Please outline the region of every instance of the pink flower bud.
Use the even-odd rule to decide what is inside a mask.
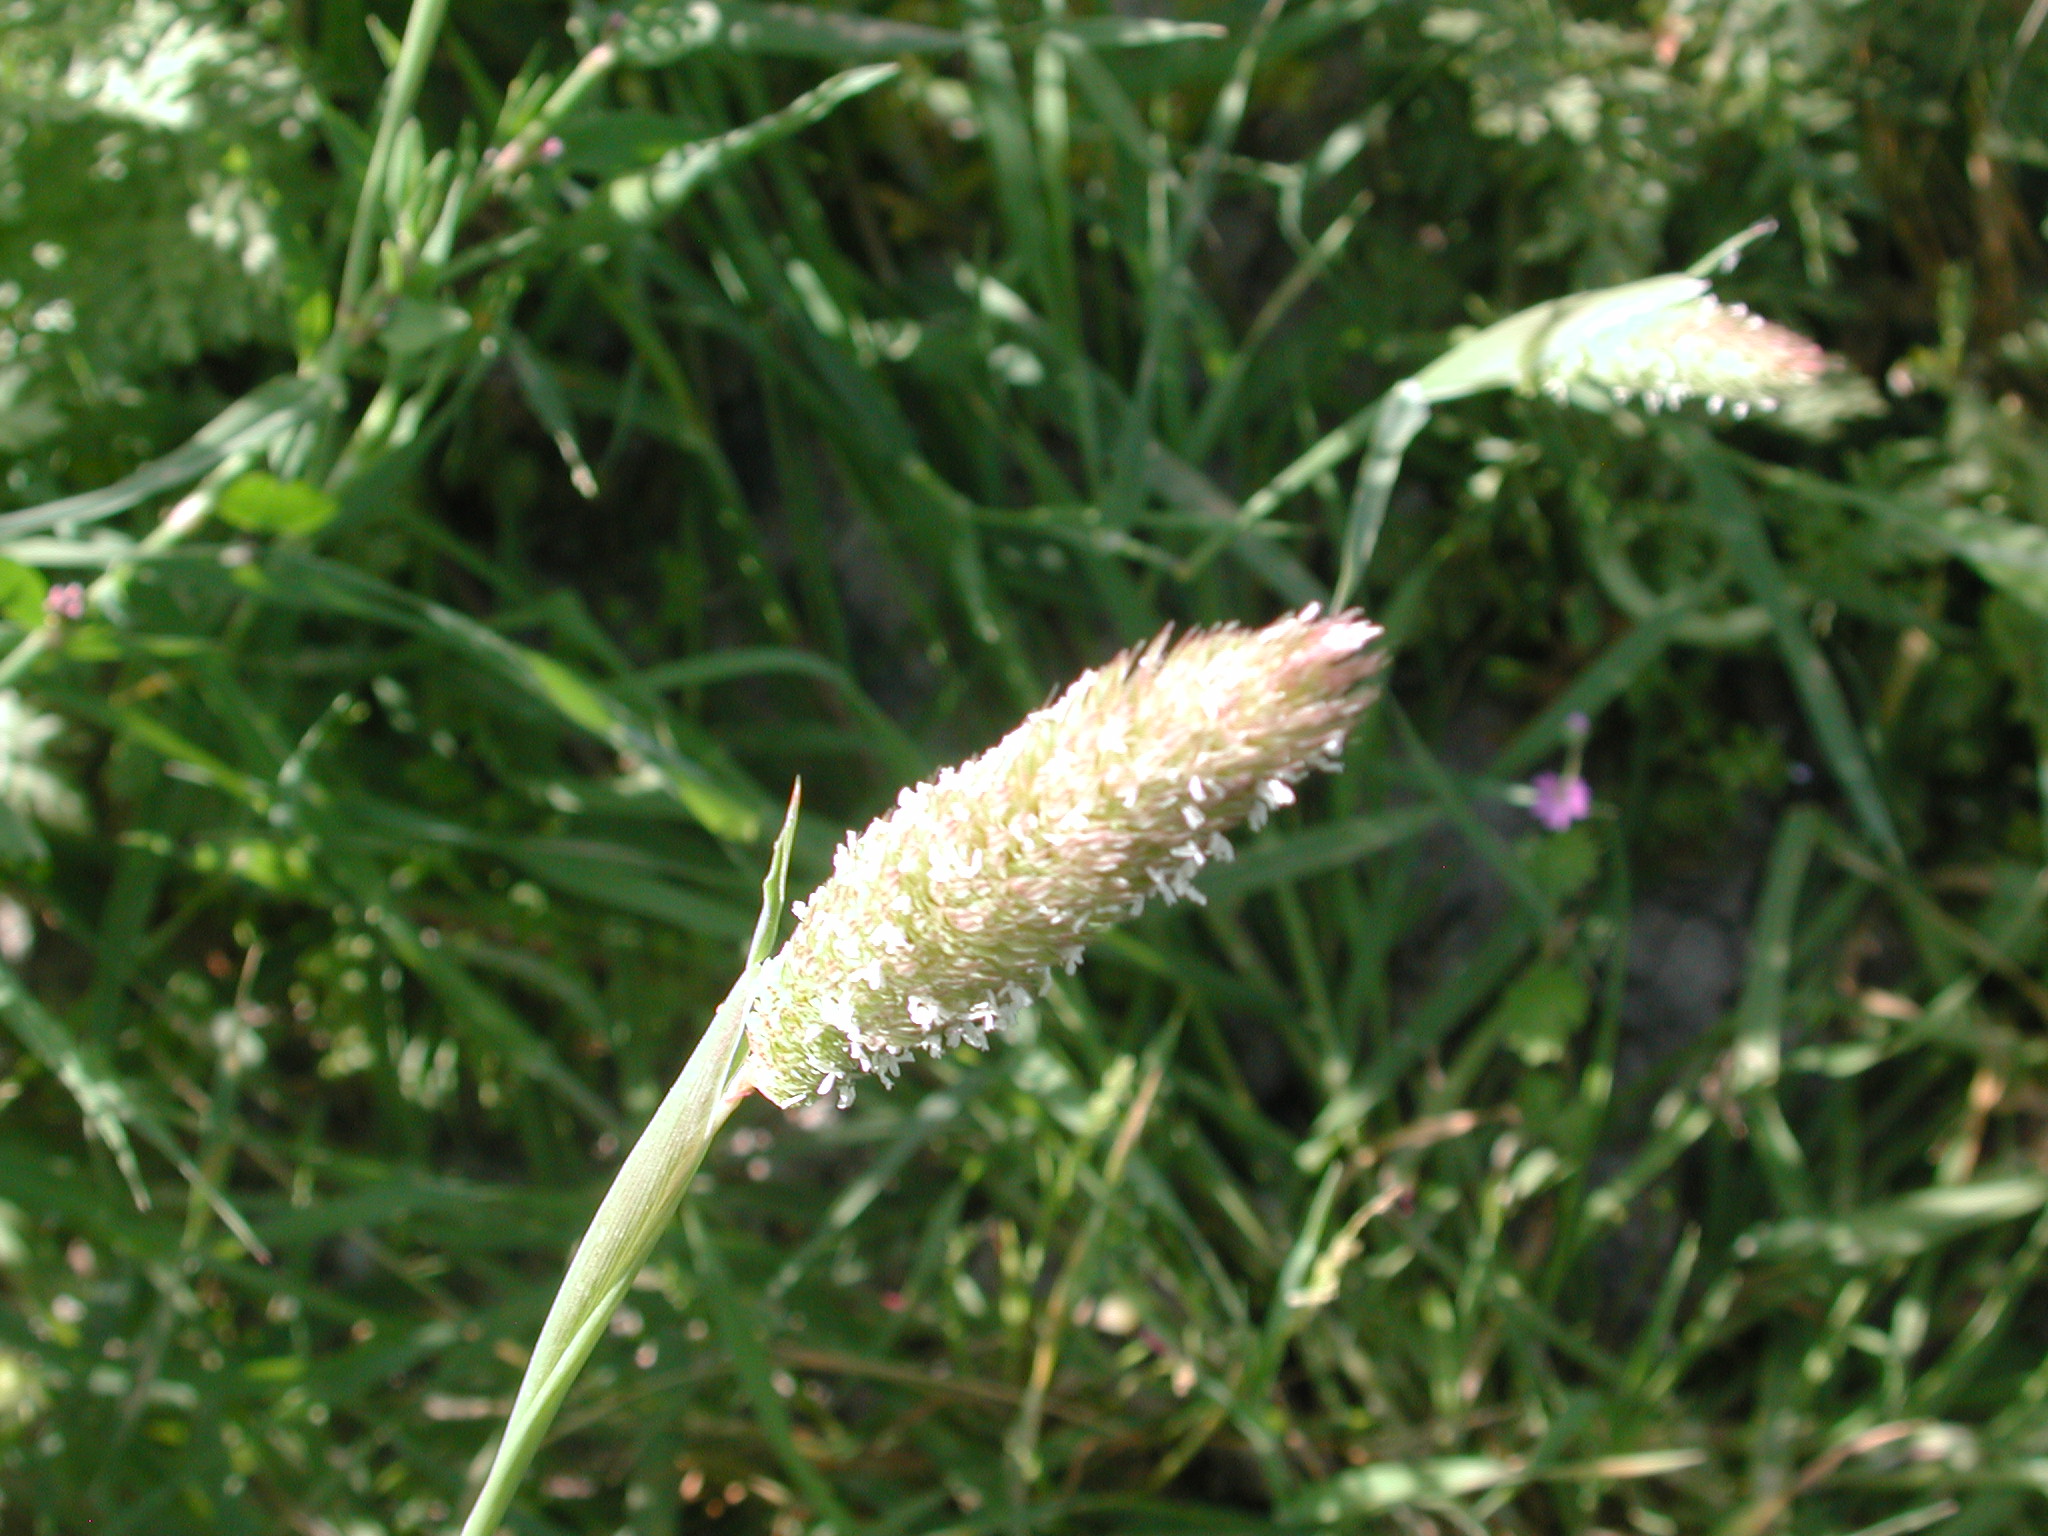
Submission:
[[[1530,813],[1547,829],[1554,832],[1565,830],[1591,815],[1592,799],[1588,783],[1574,772],[1563,776],[1550,771],[1536,774],[1530,785],[1531,796]]]

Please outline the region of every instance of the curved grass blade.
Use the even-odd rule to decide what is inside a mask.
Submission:
[[[232,456],[252,454],[332,405],[333,392],[319,380],[290,375],[270,379],[229,406],[180,447],[107,486],[0,516],[0,538],[13,538],[67,524],[76,525],[102,520],[198,479]]]
[[[897,64],[863,65],[838,74],[761,119],[696,143],[672,149],[647,170],[620,176],[608,184],[603,195],[614,213],[629,223],[644,223],[673,210],[691,196],[700,185],[741,158],[821,120],[841,104],[888,82],[901,71]]]
[[[1881,792],[1873,766],[1832,671],[1795,606],[1754,502],[1705,439],[1693,438],[1690,458],[1701,500],[1720,529],[1739,577],[1770,618],[1777,644],[1816,737],[1866,837],[1895,865],[1904,862],[1904,851]]]
[[[29,993],[12,969],[0,963],[0,1013],[20,1041],[59,1079],[78,1105],[92,1134],[108,1148],[139,1210],[148,1211],[153,1205],[127,1132],[130,1124],[168,1159],[208,1204],[249,1254],[268,1263],[269,1251],[220,1190],[186,1157],[166,1127],[132,1095],[124,1084],[92,1058],[64,1025]]]
[[[715,1013],[677,1080],[627,1156],[571,1260],[528,1363],[503,1435],[476,1501],[462,1527],[462,1536],[490,1536],[509,1506],[517,1484],[622,1297],[674,1215],[678,1202],[735,1102],[730,1091],[745,1048],[745,1020],[760,970],[773,952],[779,931],[800,800],[800,786],[795,787],[763,881],[762,905],[743,974]]]
[[[390,623],[450,644],[613,747],[657,768],[677,798],[714,836],[746,844],[758,839],[761,828],[760,801],[681,751],[612,695],[560,661],[509,640],[484,625],[442,605],[415,596],[350,567],[301,552],[279,550],[265,567],[274,582],[267,595],[276,600],[329,608]]]
[[[1412,380],[1403,380],[1387,393],[1376,412],[1370,448],[1358,472],[1343,539],[1338,577],[1332,598],[1332,607],[1341,611],[1355,594],[1370,565],[1391,496],[1407,448],[1431,417],[1429,398]]]

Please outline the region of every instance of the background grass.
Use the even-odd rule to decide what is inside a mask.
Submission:
[[[1679,267],[1759,217],[1782,223],[1721,289],[1820,337],[1888,389],[1889,412],[1834,439],[1498,396],[1444,409],[1413,446],[1363,596],[1390,632],[1392,686],[1335,777],[1211,877],[1207,909],[1156,911],[1100,945],[1011,1044],[941,1062],[842,1114],[744,1108],[576,1391],[512,1523],[519,1532],[1343,1531],[1988,1536],[2048,1520],[2048,989],[2042,982],[2048,715],[2047,51],[2019,0],[1305,0],[1125,8],[946,0],[854,9],[647,3],[619,13],[518,4],[393,7],[28,0],[0,33],[0,603],[12,624],[0,714],[0,1531],[407,1533],[448,1527],[596,1194],[737,969],[777,805],[805,779],[796,888],[904,782],[984,745],[1076,671],[1169,622],[1256,621],[1327,592],[1354,465],[1285,473],[1465,326],[1554,295]],[[1590,715],[1591,821],[1543,834],[1508,790],[1559,757],[1572,711]],[[86,617],[45,623],[44,583],[89,583]]]

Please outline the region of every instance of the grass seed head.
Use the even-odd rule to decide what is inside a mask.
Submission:
[[[782,1107],[825,1096],[849,1103],[855,1077],[871,1072],[890,1084],[905,1059],[963,1043],[985,1048],[1049,982],[1055,967],[1072,972],[1090,939],[1157,899],[1201,901],[1194,878],[1209,860],[1233,857],[1226,832],[1294,801],[1294,785],[1311,771],[1335,769],[1349,730],[1372,699],[1378,627],[1351,613],[1325,617],[1313,606],[1255,631],[1232,626],[1155,640],[1087,673],[984,754],[901,793],[896,808],[838,849],[831,878],[795,910],[799,923],[763,979],[749,1016],[749,1082]]]
[[[1834,365],[1826,352],[1807,337],[1702,292],[1695,297],[1593,335],[1569,334],[1565,326],[1538,359],[1539,386],[1562,399],[1575,382],[1604,390],[1620,402],[1638,401],[1654,411],[1698,399],[1716,414],[1724,410],[1739,418],[1753,411],[1776,411],[1788,397],[1815,388]]]

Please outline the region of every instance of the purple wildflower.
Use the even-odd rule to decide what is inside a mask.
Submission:
[[[1562,831],[1590,816],[1592,803],[1589,784],[1575,773],[1562,776],[1548,771],[1535,775],[1530,785],[1533,796],[1530,811],[1546,829],[1555,832]]]
[[[85,611],[86,600],[83,586],[76,582],[59,583],[50,588],[45,596],[43,605],[45,614],[56,620],[76,620],[81,618]]]

